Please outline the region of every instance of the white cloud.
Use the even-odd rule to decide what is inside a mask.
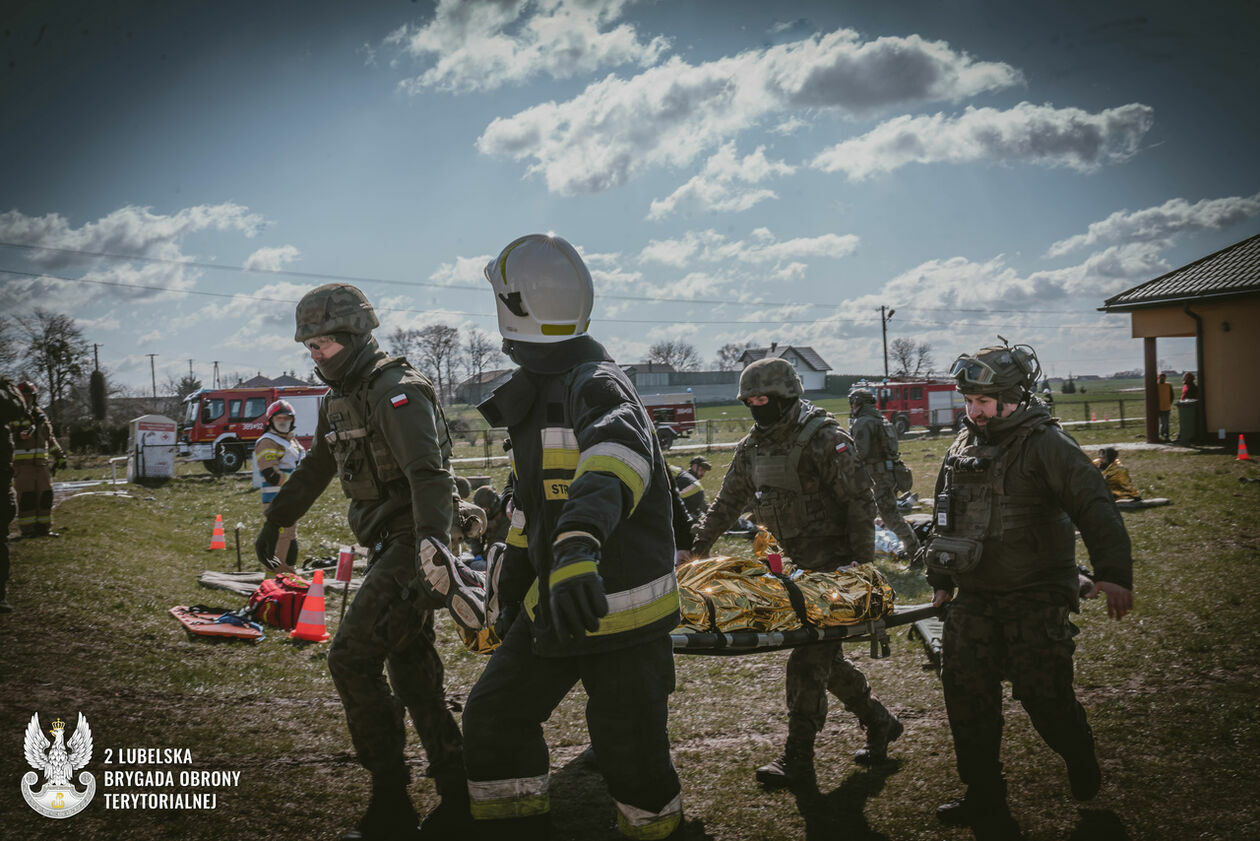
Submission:
[[[668,240],[652,240],[640,252],[639,261],[681,267],[696,262],[720,262],[730,260],[754,264],[789,261],[799,258],[842,258],[852,253],[860,242],[856,235],[823,234],[817,237],[805,237],[779,241],[767,228],[758,228],[750,233],[748,240],[731,240],[711,229],[703,231],[688,231],[681,238]]]
[[[990,161],[995,162],[1019,161],[1091,171],[1107,163],[1122,161],[1137,153],[1140,141],[1153,124],[1153,109],[1137,102],[1093,114],[1076,108],[1058,108],[1022,103],[1007,111],[970,107],[959,117],[949,117],[941,113],[929,116],[901,116],[885,122],[866,134],[832,146],[817,155],[811,165],[826,172],[842,171],[853,180],[891,171],[911,163]]]
[[[560,79],[593,72],[602,67],[631,64],[646,67],[655,64],[669,47],[669,39],[660,36],[644,41],[632,24],[613,25],[621,16],[625,0],[439,0],[433,19],[424,25],[408,25],[388,35],[386,44],[401,45],[411,56],[434,63],[420,75],[402,82],[402,88],[416,95],[430,89],[456,92],[487,91],[509,84],[520,84],[542,73]]]
[[[470,257],[456,257],[455,263],[443,263],[429,276],[428,280],[444,285],[455,285],[478,286],[485,284],[487,288],[484,272],[485,266],[494,258],[488,255]]]
[[[0,214],[0,240],[40,247],[21,252],[31,266],[39,271],[62,275],[72,272],[80,276],[80,282],[48,276],[7,282],[4,289],[14,307],[60,299],[81,306],[101,298],[164,300],[193,287],[202,272],[183,264],[187,259],[180,246],[187,235],[205,230],[236,231],[253,238],[265,224],[263,217],[238,204],[198,205],[167,215],[153,213],[150,208],[127,206],[77,228],[57,212],[35,217],[13,210]],[[101,254],[135,256],[149,260],[132,262],[95,256]]]
[[[806,127],[810,124],[798,117],[792,116],[769,129],[770,133],[782,136],[789,136]]]
[[[285,266],[299,260],[302,254],[295,246],[289,245],[275,247],[263,247],[254,252],[247,257],[243,265],[246,270],[268,272],[274,272],[283,270]]]
[[[738,156],[734,141],[723,144],[706,162],[701,172],[664,199],[652,201],[647,219],[661,220],[675,212],[695,211],[702,212],[736,212],[746,210],[763,200],[777,198],[775,193],[767,188],[752,189],[744,185],[752,185],[772,177],[792,174],[797,168],[780,160],[774,161],[766,159],[764,146],[760,146],[752,153],[742,158]]]
[[[1260,214],[1260,192],[1251,196],[1204,199],[1192,204],[1183,198],[1172,198],[1161,205],[1132,212],[1124,210],[1113,213],[1103,220],[1089,224],[1086,233],[1063,239],[1051,245],[1047,252],[1047,257],[1059,257],[1076,249],[1109,242],[1122,243],[1155,242],[1172,238],[1180,234],[1208,229],[1222,229]]]
[[[543,175],[550,191],[561,194],[603,191],[625,182],[649,167],[686,165],[703,152],[778,112],[809,108],[833,108],[849,115],[928,101],[953,101],[1022,82],[1019,72],[1004,63],[980,62],[942,42],[928,42],[916,35],[862,41],[854,30],[838,31],[692,66],[676,56],[627,80],[608,75],[565,103],[547,102],[490,123],[476,143],[482,153],[532,161],[528,172]]]

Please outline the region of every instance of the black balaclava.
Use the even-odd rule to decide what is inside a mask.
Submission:
[[[757,426],[762,429],[767,429],[775,424],[785,416],[798,402],[798,398],[769,395],[767,403],[761,406],[749,406],[750,412]]]
[[[377,347],[376,341],[372,334],[350,333],[332,333],[333,338],[339,343],[343,345],[343,349],[330,359],[316,365],[319,374],[326,380],[330,382],[340,382],[352,369],[364,348],[370,346],[374,352]]]

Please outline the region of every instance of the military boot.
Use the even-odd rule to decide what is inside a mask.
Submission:
[[[904,731],[904,727],[898,718],[889,714],[887,719],[866,728],[866,746],[855,753],[854,758],[857,763],[869,766],[885,762],[888,760],[887,751],[888,745],[900,737]]]
[[[814,757],[814,745],[813,740],[789,737],[784,752],[780,757],[768,764],[758,768],[755,773],[757,781],[770,788],[778,788],[801,785],[812,787],[816,786],[816,774],[813,761]]]
[[[972,826],[988,813],[1006,813],[1009,817],[1009,810],[1006,799],[1006,786],[1003,782],[987,791],[969,786],[964,796],[940,805],[936,810],[936,817],[944,824],[951,826]]]
[[[473,828],[466,779],[463,774],[452,774],[436,778],[436,786],[440,799],[439,805],[425,817],[420,827],[419,839],[441,839],[467,837]]]
[[[1072,794],[1075,799],[1079,801],[1090,800],[1098,794],[1101,786],[1101,771],[1095,754],[1092,752],[1078,757],[1066,758],[1068,775]]]
[[[419,818],[411,802],[407,789],[408,780],[405,774],[373,777],[371,797],[367,809],[354,828],[341,836],[339,841],[415,841],[418,837]]]

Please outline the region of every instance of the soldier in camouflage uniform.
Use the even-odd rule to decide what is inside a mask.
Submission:
[[[920,545],[913,530],[904,520],[897,506],[897,491],[894,468],[900,457],[896,433],[891,424],[878,410],[873,392],[864,388],[858,388],[849,393],[851,413],[849,427],[860,458],[871,479],[875,504],[886,526],[892,530],[902,542],[904,555],[915,555]]]
[[[873,560],[875,511],[868,478],[855,452],[852,439],[830,414],[802,399],[803,387],[793,367],[783,359],[763,359],[749,365],[741,374],[739,399],[749,406],[756,426],[738,445],[722,487],[697,531],[692,552],[702,557],[751,502],[756,522],[768,527],[798,567],[828,571]],[[845,658],[839,642],[803,646],[793,649],[787,664],[788,738],[783,756],[757,770],[757,779],[768,785],[814,784],[814,740],[825,724],[828,690],[856,715],[866,731],[867,745],[854,756],[863,765],[886,760],[888,744],[902,734],[902,724],[872,694],[864,674]]]
[[[12,612],[12,606],[7,600],[7,585],[10,569],[8,541],[9,528],[16,514],[17,508],[16,494],[12,485],[13,473],[13,444],[9,429],[9,423],[22,417],[25,412],[25,401],[15,384],[7,378],[0,377],[0,485],[4,492],[0,502],[0,613]]]
[[[440,838],[467,822],[467,797],[460,731],[446,703],[442,663],[434,645],[434,611],[441,603],[422,593],[417,578],[417,544],[430,537],[446,544],[453,513],[454,486],[449,467],[450,438],[431,383],[403,359],[386,357],[370,331],[380,325],[368,301],[357,288],[339,282],[308,291],[296,307],[296,340],[308,346],[319,376],[332,387],[321,406],[312,449],[274,497],[255,545],[260,560],[268,566],[279,562],[274,556],[280,531],[296,523],[335,477],[349,500],[349,523],[359,544],[373,548],[371,562],[360,589],[339,627],[328,654],[329,669],[345,708],[349,731],[359,759],[372,775],[372,798],[356,829],[342,839],[414,838],[418,820],[408,794],[409,773],[404,757],[404,706],[410,712],[443,802],[425,821],[422,834]]]
[[[972,824],[977,839],[1019,838],[1020,829],[1009,811],[999,754],[1003,724],[1001,681],[1007,679],[1040,735],[1066,761],[1071,790],[1078,800],[1091,799],[1102,783],[1091,730],[1073,690],[1073,637],[1079,632],[1068,616],[1078,610],[1082,582],[1075,561],[1074,529],[1079,527],[1097,575],[1089,597],[1105,591],[1109,615],[1118,620],[1132,607],[1130,542],[1123,521],[1097,468],[1030,392],[1041,371],[1031,347],[994,346],[958,358],[951,370],[967,403],[964,427],[946,456],[937,481],[934,529],[927,546],[928,579],[935,590],[934,605],[950,604],[944,623],[941,676],[960,777],[967,787],[965,797],[938,807],[938,818],[950,825]]]

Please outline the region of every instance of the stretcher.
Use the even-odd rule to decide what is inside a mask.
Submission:
[[[191,638],[198,637],[247,641],[252,643],[265,639],[263,629],[257,623],[242,622],[231,613],[219,608],[207,608],[201,605],[189,606],[177,605],[168,611],[178,621]]]
[[[1159,507],[1171,504],[1171,500],[1164,498],[1139,498],[1137,499],[1123,499],[1115,501],[1118,509],[1125,510],[1134,510],[1155,507]]]
[[[895,607],[891,613],[881,618],[848,625],[825,627],[804,626],[793,630],[765,632],[747,631],[705,632],[693,631],[671,633],[671,639],[675,653],[717,656],[731,656],[777,651],[815,643],[834,642],[869,643],[871,657],[878,660],[890,655],[889,629],[912,624],[912,633],[924,642],[925,651],[933,644],[937,653],[934,665],[939,664],[940,610],[929,603]]]

